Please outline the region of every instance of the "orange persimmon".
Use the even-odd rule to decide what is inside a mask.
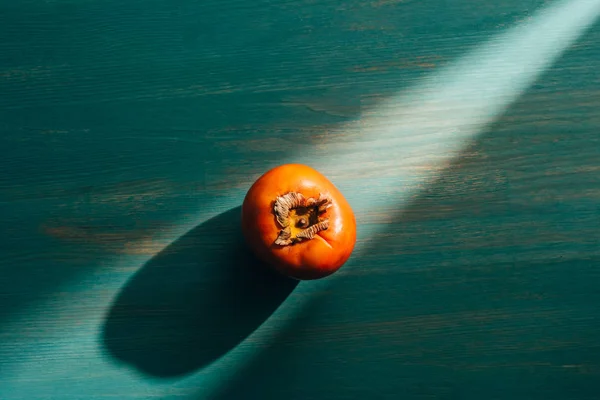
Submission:
[[[280,273],[299,280],[307,280],[323,278],[337,271],[349,258],[354,248],[356,240],[356,222],[352,208],[339,190],[326,177],[316,170],[308,166],[300,164],[285,164],[269,170],[256,180],[245,196],[242,207],[242,230],[246,241],[257,256]]]

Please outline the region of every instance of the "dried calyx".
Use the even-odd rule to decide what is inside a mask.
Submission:
[[[274,244],[285,246],[290,245],[305,240],[313,239],[318,232],[328,229],[329,221],[327,218],[323,218],[323,213],[332,205],[332,201],[328,196],[321,194],[318,199],[304,197],[301,193],[291,192],[277,198],[273,210],[279,224],[282,228]]]

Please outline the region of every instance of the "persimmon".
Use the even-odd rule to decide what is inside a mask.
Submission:
[[[249,189],[244,199],[242,207],[242,229],[245,239],[255,254],[270,266],[281,273],[298,280],[310,280],[323,278],[335,272],[345,264],[353,251],[356,240],[356,220],[351,206],[336,186],[322,174],[311,167],[301,164],[285,164],[271,169],[258,178]]]

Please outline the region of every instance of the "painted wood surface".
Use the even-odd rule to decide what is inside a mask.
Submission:
[[[347,194],[358,211],[360,251],[331,280],[295,283],[261,270],[240,240],[238,208],[249,185],[266,169],[285,162],[319,163],[337,145],[361,142],[339,127],[361,120],[367,110],[442,69],[488,39],[529,18],[546,2],[529,0],[321,1],[64,0],[0,1],[0,212],[4,236],[0,246],[0,399],[398,399],[597,399],[600,395],[600,112],[600,25],[594,25],[502,115],[428,185],[424,185],[400,211],[383,214],[369,193],[378,193],[378,202],[396,204],[390,188],[404,185],[406,174],[377,168],[391,153],[375,154],[359,176],[341,163],[325,173]],[[417,149],[421,141],[406,142]]]

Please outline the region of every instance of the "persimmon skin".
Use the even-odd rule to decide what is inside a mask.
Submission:
[[[298,280],[311,280],[323,278],[332,274],[341,268],[352,254],[356,240],[356,221],[352,208],[340,191],[323,174],[308,166],[301,164],[284,164],[267,171],[255,181],[246,194],[242,206],[242,230],[246,241],[251,249],[258,257],[280,273]],[[331,204],[324,216],[329,219],[329,228],[318,232],[314,238],[285,246],[274,245],[281,229],[273,210],[274,203],[278,196],[282,196],[290,192],[297,192],[308,198],[318,198],[320,194],[330,196]]]

